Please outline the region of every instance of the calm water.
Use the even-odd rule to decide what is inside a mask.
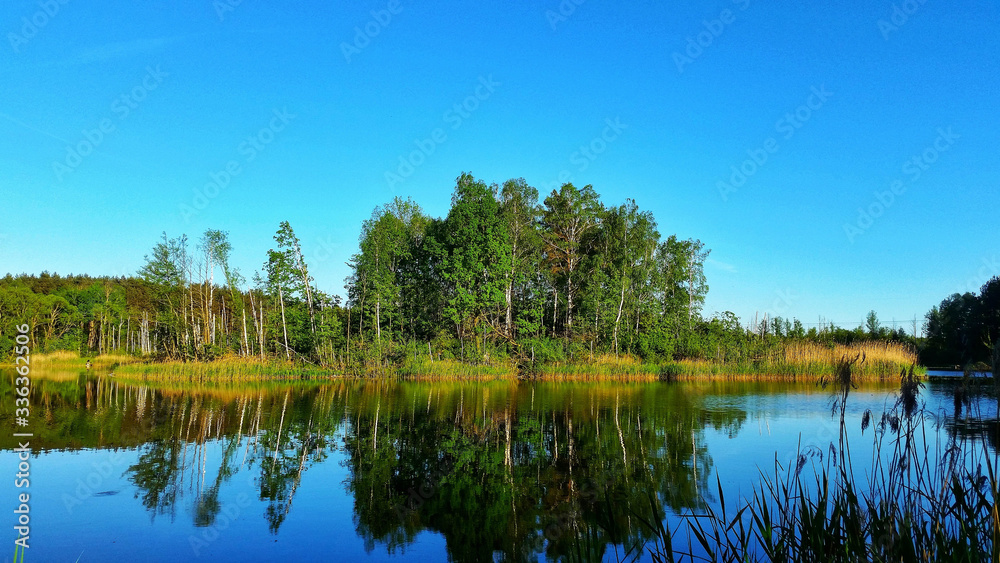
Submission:
[[[831,415],[831,393],[812,384],[688,383],[621,384],[491,383],[377,383],[273,384],[232,388],[188,388],[132,384],[106,377],[59,373],[57,379],[36,379],[32,394],[30,489],[12,487],[17,461],[9,431],[0,437],[8,525],[12,525],[17,492],[31,491],[31,537],[25,561],[354,561],[411,560],[429,561],[556,560],[584,547],[607,560],[617,561],[625,544],[647,535],[637,516],[651,513],[650,497],[659,517],[669,524],[718,502],[719,483],[728,500],[750,491],[762,469],[772,471],[775,460],[787,463],[800,450],[826,453],[838,434],[839,418]],[[998,440],[996,401],[978,397],[956,417],[952,383],[930,383],[920,397],[937,422],[931,428],[943,440],[956,435],[995,450]],[[861,413],[868,408],[879,414],[895,402],[894,386],[866,386],[851,392],[847,418],[855,459],[869,460],[872,430],[860,437]],[[12,372],[2,373],[0,415],[4,428],[14,428]]]

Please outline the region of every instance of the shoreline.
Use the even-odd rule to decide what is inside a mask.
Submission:
[[[561,362],[519,368],[512,363],[493,365],[478,365],[446,360],[347,372],[342,370],[301,363],[232,357],[208,361],[158,361],[147,358],[118,355],[100,355],[85,359],[70,351],[35,355],[35,368],[40,371],[75,371],[117,377],[125,380],[211,382],[331,380],[352,379],[398,381],[498,381],[594,382],[723,381],[820,382],[837,377],[838,363],[814,361],[805,362],[729,363],[686,360],[656,364],[639,362],[633,358],[625,357],[610,360],[605,356],[594,362]],[[853,380],[860,382],[878,382],[897,381],[912,368],[915,375],[926,381],[928,369],[923,366],[883,360],[857,360],[853,365]],[[89,359],[92,368],[85,367]]]

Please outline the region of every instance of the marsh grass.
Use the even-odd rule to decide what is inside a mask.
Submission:
[[[658,379],[661,369],[659,364],[644,362],[631,355],[601,354],[586,362],[554,362],[537,366],[533,375],[538,378],[547,380],[568,381],[590,381],[610,379],[628,381],[654,381]]]
[[[56,351],[51,353],[36,354],[32,356],[32,365],[37,368],[56,369],[86,369],[86,362],[90,361],[93,369],[106,368],[115,365],[125,364],[137,361],[136,357],[119,354],[110,354],[95,356],[81,357],[78,353],[69,351]]]
[[[86,360],[91,359],[93,373],[113,372],[119,376],[144,379],[203,381],[210,379],[230,381],[258,381],[267,379],[324,378],[348,375],[363,378],[399,378],[419,380],[484,380],[526,378],[559,381],[614,381],[637,382],[686,380],[779,381],[816,381],[836,375],[840,357],[858,357],[851,371],[856,381],[888,381],[903,367],[916,363],[916,353],[897,343],[867,342],[858,344],[825,346],[813,343],[789,343],[756,357],[738,355],[725,361],[694,360],[660,363],[645,361],[631,355],[602,354],[576,361],[551,361],[543,363],[519,365],[515,359],[499,358],[486,362],[472,363],[451,359],[431,359],[423,354],[404,354],[395,362],[374,361],[370,362],[353,361],[343,369],[335,370],[300,361],[292,363],[279,360],[226,356],[205,362],[159,361],[126,355],[103,355],[85,359],[72,352],[56,352],[36,355],[33,360],[38,369],[54,371],[85,370]]]
[[[120,366],[130,364],[140,360],[134,356],[129,356],[122,354],[106,354],[99,356],[80,357],[78,353],[62,350],[41,354],[32,354],[31,359],[31,371],[34,375],[48,379],[61,379],[66,380],[75,378],[83,371],[87,371],[87,361],[90,361],[90,372],[97,374],[106,373]]]
[[[517,366],[512,362],[500,362],[492,364],[472,364],[450,359],[431,360],[422,355],[415,359],[409,359],[395,372],[401,377],[414,380],[429,380],[467,379],[476,380],[511,379],[516,378],[518,373]]]
[[[709,377],[734,380],[749,379],[801,380],[814,381],[837,375],[843,358],[858,358],[852,368],[853,381],[888,381],[896,378],[900,371],[916,364],[918,359],[915,351],[903,344],[892,342],[871,341],[847,345],[837,344],[829,346],[810,342],[791,342],[754,357],[745,355],[723,362],[700,360],[680,360],[678,379]],[[917,375],[922,373],[922,368],[916,368]]]
[[[117,367],[114,372],[117,377],[136,380],[207,382],[207,381],[236,382],[293,379],[327,379],[338,375],[333,371],[308,364],[285,362],[228,356],[208,362],[185,362],[175,361],[134,363]]]
[[[871,461],[857,476],[848,441],[845,413],[860,357],[841,357],[834,376],[825,382],[834,387],[835,411],[840,410],[841,429],[838,443],[825,452],[813,448],[798,452],[794,467],[784,467],[776,458],[771,472],[760,471],[760,479],[750,498],[740,500],[735,512],[729,512],[721,483],[717,478],[718,507],[708,506],[702,518],[687,519],[672,530],[657,518],[635,514],[652,536],[644,550],[653,561],[844,561],[913,562],[952,561],[997,562],[1000,543],[1000,526],[997,451],[990,453],[985,440],[976,442],[966,437],[928,438],[927,427],[940,421],[918,407],[918,398],[922,384],[911,369],[900,372],[900,395],[893,406],[879,416],[869,410],[863,413],[861,423],[862,436],[870,429],[874,448]],[[803,471],[810,461],[821,461],[811,477]],[[650,514],[657,515],[655,495],[650,492]],[[679,534],[687,537],[687,544],[677,548]]]

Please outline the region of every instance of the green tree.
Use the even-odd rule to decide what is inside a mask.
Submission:
[[[151,336],[162,344],[168,356],[177,356],[183,353],[184,343],[188,338],[188,328],[185,293],[190,261],[187,249],[187,239],[185,235],[171,239],[163,232],[161,241],[154,245],[151,255],[146,256],[144,265],[138,273],[142,278],[153,286],[154,299],[158,306],[154,320],[156,333]],[[148,348],[152,349],[154,345],[146,334]]]
[[[290,295],[294,277],[293,267],[289,260],[288,253],[280,252],[272,249],[268,251],[268,260],[263,267],[266,274],[266,286],[273,299],[276,294],[280,310],[282,345],[277,348],[283,350],[286,359],[290,360],[291,347],[289,346],[288,329],[285,300],[286,295]]]
[[[457,180],[451,208],[442,228],[437,233],[440,245],[437,249],[442,279],[450,288],[444,314],[455,326],[464,351],[464,343],[470,335],[483,336],[489,326],[499,327],[498,312],[504,309],[506,284],[512,265],[512,249],[509,230],[505,226],[501,207],[492,188],[464,172]]]
[[[515,321],[516,296],[520,292],[523,297],[522,302],[528,307],[527,290],[528,280],[539,264],[541,252],[541,241],[538,226],[541,211],[538,201],[538,191],[526,183],[522,178],[507,180],[499,191],[500,203],[504,223],[509,233],[508,240],[510,247],[510,268],[505,280],[505,304],[504,325],[505,335],[511,339],[515,338],[518,325]],[[538,316],[529,313],[524,320]]]
[[[588,234],[597,224],[600,211],[599,197],[590,184],[580,189],[568,183],[563,185],[559,191],[554,190],[544,201],[544,210],[542,216],[542,223],[544,230],[545,250],[546,260],[560,285],[565,288],[566,305],[566,333],[572,335],[573,323],[574,299],[579,289],[578,269],[586,254],[582,244]],[[554,307],[558,308],[558,299],[554,296]]]
[[[314,306],[312,285],[313,281],[308,272],[308,268],[301,250],[300,243],[288,221],[282,221],[274,238],[278,245],[278,249],[285,254],[285,261],[291,269],[294,282],[293,287],[304,295],[310,322],[310,330],[315,333]]]
[[[881,329],[877,314],[874,310],[870,310],[866,317],[866,323],[865,323],[868,334],[870,338],[879,338]]]

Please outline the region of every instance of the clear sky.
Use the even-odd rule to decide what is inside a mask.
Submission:
[[[446,214],[455,178],[465,170],[490,183],[521,176],[545,194],[563,181],[592,185],[608,205],[630,198],[655,214],[662,235],[699,238],[710,250],[706,312],[732,310],[746,322],[758,312],[855,327],[872,308],[884,322],[913,320],[953,291],[976,290],[1000,269],[1000,8],[996,2],[963,0],[808,2],[613,2],[606,0],[443,2],[266,2],[262,0],[173,2],[5,0],[0,11],[0,273],[134,274],[162,231],[195,239],[209,227],[229,231],[235,263],[247,277],[262,265],[279,222],[288,219],[298,235],[321,290],[341,294],[363,218],[396,195],[411,196],[432,216]]]

